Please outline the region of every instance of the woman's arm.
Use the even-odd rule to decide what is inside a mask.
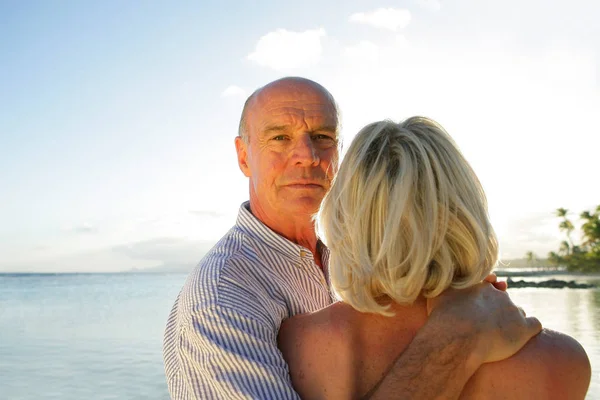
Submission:
[[[505,359],[513,355],[527,343],[529,339],[540,332],[542,324],[535,318],[526,318],[505,292],[498,290],[488,283],[483,283],[468,289],[447,291],[432,302],[432,311],[426,324],[417,334],[409,346],[400,356],[391,370],[367,397],[374,399],[457,399],[469,379],[483,363]]]
[[[461,399],[494,400],[504,399],[525,400],[536,398],[552,400],[560,400],[564,399],[583,400],[588,389],[591,377],[591,369],[589,360],[585,351],[577,341],[569,336],[556,332],[544,329],[540,334],[530,340],[518,353],[506,360],[494,363],[484,364],[469,381],[461,395]]]

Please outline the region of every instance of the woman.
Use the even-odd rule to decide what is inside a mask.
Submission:
[[[342,300],[315,313],[298,316],[284,322],[279,335],[279,344],[289,366],[293,384],[303,399],[346,399],[367,397],[428,318],[427,299],[434,298],[448,288],[466,288],[482,281],[491,271],[497,260],[498,251],[496,237],[488,219],[486,199],[477,177],[452,140],[440,125],[428,118],[414,117],[399,124],[389,121],[372,123],[361,130],[352,143],[341,165],[332,187],[322,203],[318,225],[331,252],[329,268],[332,287]],[[546,329],[515,355],[507,360],[482,365],[460,393],[462,399],[584,399],[590,379],[590,365],[584,350],[573,338]]]

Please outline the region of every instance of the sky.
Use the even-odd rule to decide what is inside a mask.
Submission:
[[[277,78],[292,75],[310,78],[327,87],[340,104],[345,144],[367,123],[387,118],[399,121],[414,115],[425,115],[441,123],[455,140],[481,180],[488,198],[490,215],[500,241],[501,259],[521,258],[529,250],[543,257],[563,240],[554,210],[565,206],[577,225],[579,213],[600,204],[598,173],[600,97],[600,3],[594,0],[507,0],[305,1],[301,2],[263,1],[25,1],[0,0],[0,272],[108,272],[144,268],[195,265],[207,250],[234,224],[239,205],[248,198],[248,184],[237,166],[234,143],[243,101],[253,90]]]

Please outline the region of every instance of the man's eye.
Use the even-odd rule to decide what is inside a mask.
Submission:
[[[335,141],[335,139],[330,136],[323,134],[318,134],[313,136],[313,139],[320,141]]]
[[[286,139],[286,136],[284,135],[280,135],[273,137],[272,140],[278,141],[282,141]]]

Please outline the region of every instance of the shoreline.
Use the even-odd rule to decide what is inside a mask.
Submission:
[[[508,289],[519,288],[540,288],[561,289],[565,288],[574,289],[593,289],[598,287],[598,285],[591,283],[578,283],[572,280],[568,281],[553,279],[546,280],[537,282],[533,281],[517,280],[513,280],[509,277],[507,281]]]
[[[587,273],[576,271],[569,271],[564,269],[556,270],[548,270],[544,269],[534,270],[526,268],[520,269],[516,268],[514,269],[500,269],[493,271],[498,277],[532,277],[555,276],[576,276],[596,278],[600,279],[600,272],[595,272]]]
[[[497,270],[493,272],[500,278],[505,278],[509,289],[524,288],[540,288],[561,289],[565,288],[576,289],[594,289],[600,287],[600,273],[588,273],[568,271],[564,269],[556,270],[532,269],[525,269],[521,270],[516,268],[514,269]],[[531,280],[525,280],[520,278],[531,278]]]

